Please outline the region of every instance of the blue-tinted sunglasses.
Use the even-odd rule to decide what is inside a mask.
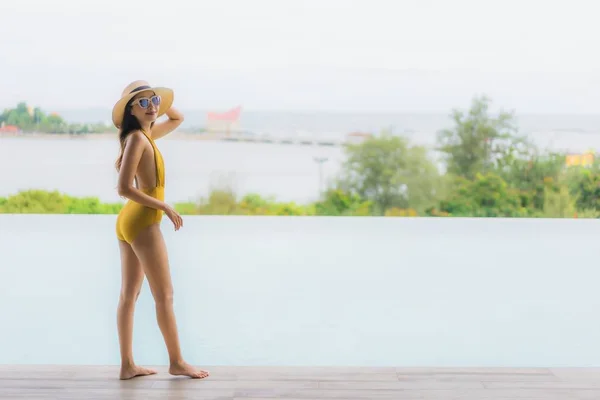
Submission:
[[[147,109],[150,105],[151,101],[153,105],[157,107],[160,105],[161,101],[161,97],[159,95],[155,95],[149,98],[138,98],[134,103],[138,104],[142,109]]]

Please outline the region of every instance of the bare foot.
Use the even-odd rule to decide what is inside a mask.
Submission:
[[[138,376],[142,376],[156,374],[157,371],[150,369],[145,368],[134,365],[130,366],[122,366],[121,369],[119,378],[122,380],[130,379]]]
[[[197,369],[185,362],[181,362],[179,363],[171,364],[169,369],[169,373],[173,375],[178,375],[189,376],[190,378],[199,379],[205,378],[209,376],[209,372],[207,371]]]

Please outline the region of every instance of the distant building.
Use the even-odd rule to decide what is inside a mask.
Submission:
[[[566,166],[591,166],[594,162],[594,154],[590,152],[582,154],[568,154],[565,158],[565,162]]]
[[[19,127],[12,125],[6,125],[3,121],[0,125],[0,134],[5,133],[12,133],[10,134],[20,133],[21,131]]]
[[[240,123],[241,105],[235,108],[225,112],[208,112],[207,114],[206,131],[213,133],[227,133],[225,134],[235,133],[240,131]]]
[[[357,132],[353,132],[348,134],[347,133],[346,138],[347,142],[352,143],[361,143],[366,140],[371,138],[374,136],[370,133]]]

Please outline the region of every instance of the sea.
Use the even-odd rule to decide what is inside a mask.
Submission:
[[[363,132],[375,134],[385,130],[408,137],[419,143],[434,144],[437,131],[454,127],[450,113],[431,112],[427,113],[388,112],[374,113],[357,112],[293,111],[254,111],[242,110],[240,117],[240,130],[250,133],[272,135],[292,135],[303,134],[317,136],[337,135],[342,136],[352,132]],[[515,121],[519,133],[530,137],[543,147],[549,146],[576,151],[589,145],[600,145],[600,114],[522,114],[514,113]],[[97,108],[80,110],[68,109],[59,112],[66,120],[76,122],[101,122],[110,123],[110,110]],[[181,129],[194,130],[206,126],[206,118],[208,110],[183,110],[186,117]]]
[[[317,199],[324,188],[336,178],[345,157],[342,147],[211,141],[176,139],[168,137],[157,142],[166,161],[167,187],[166,200],[174,202],[197,201],[216,188],[230,188],[240,196],[250,193],[256,193],[281,201],[308,202]],[[57,190],[75,196],[93,196],[105,201],[117,202],[122,200],[116,193],[117,175],[113,165],[119,149],[117,138],[109,136],[98,137],[85,135],[84,137],[0,137],[0,169],[6,173],[0,174],[0,196],[7,196],[20,190],[33,189]],[[407,137],[411,143],[433,147],[438,130],[453,127],[453,122],[447,114],[321,112],[272,112],[242,111],[240,129],[251,133],[290,137],[301,135],[305,137],[344,136],[352,132],[367,132],[376,134],[384,130]],[[516,115],[518,132],[530,138],[539,148],[577,153],[600,149],[600,115]],[[60,112],[66,120],[76,122],[107,122],[110,109],[64,110]],[[189,131],[203,127],[206,122],[206,111],[185,111],[186,119],[181,129]],[[325,158],[324,164],[315,160]]]

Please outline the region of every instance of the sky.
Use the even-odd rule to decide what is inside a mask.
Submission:
[[[175,105],[183,109],[226,109],[240,105],[249,110],[447,112],[453,107],[467,107],[474,95],[487,94],[498,107],[529,113],[600,113],[600,2],[593,0],[363,0],[182,0],[103,0],[95,2],[76,0],[21,0],[0,2],[0,110],[24,100],[49,112],[55,109],[111,108],[127,84],[135,79],[147,79],[151,84],[172,87],[176,91]]]

